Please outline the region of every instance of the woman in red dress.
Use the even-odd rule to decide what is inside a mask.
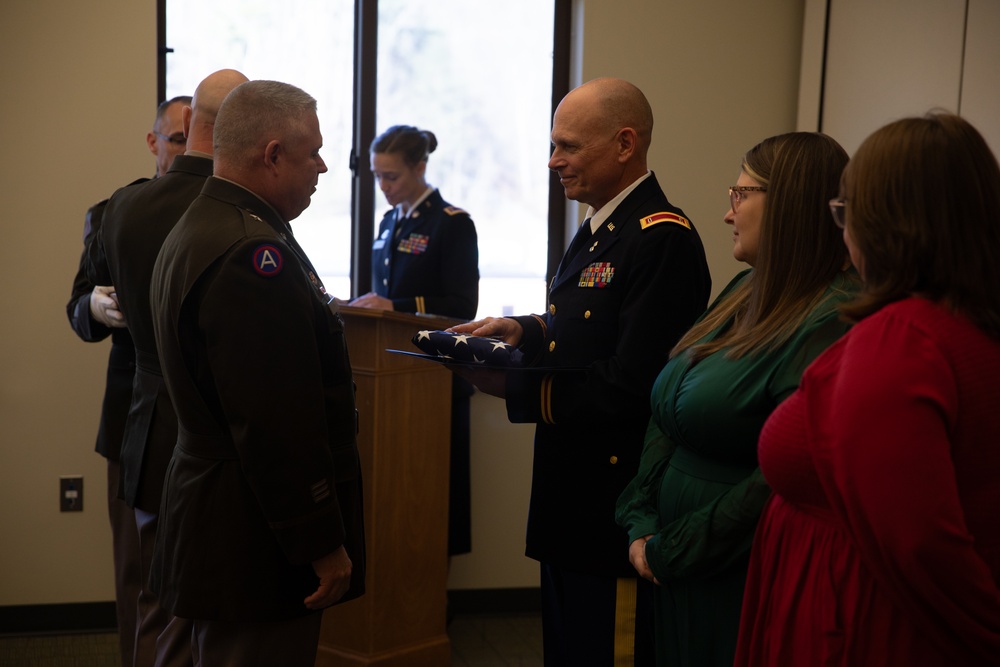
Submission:
[[[960,117],[940,114],[897,121],[877,131],[864,142],[843,173],[841,196],[830,204],[865,286],[860,297],[841,311],[857,325],[806,369],[799,390],[777,408],[761,431],[759,464],[774,493],[758,526],[743,605],[736,665],[1000,665],[1000,167],[980,134]]]

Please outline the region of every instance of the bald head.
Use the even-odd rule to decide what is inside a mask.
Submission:
[[[607,131],[613,133],[623,128],[631,128],[635,131],[640,144],[641,153],[644,160],[650,144],[653,125],[653,116],[651,108],[645,96],[639,88],[629,82],[622,79],[606,77],[592,80],[571,91],[559,105],[567,103],[578,106],[581,112],[593,115],[593,121]]]
[[[653,122],[651,109],[645,97],[637,87],[621,79],[602,78],[590,81],[567,94],[559,104],[554,115],[551,136],[553,149],[548,168],[558,173],[568,198],[588,204],[598,210],[648,171],[646,162]]]
[[[193,97],[190,109],[185,113],[185,126],[188,137],[188,149],[212,154],[213,131],[218,113],[224,99],[231,91],[241,84],[248,81],[248,78],[238,71],[230,69],[223,69],[209,75],[197,87]]]

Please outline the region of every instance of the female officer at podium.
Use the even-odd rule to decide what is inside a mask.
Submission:
[[[427,183],[425,176],[428,158],[438,145],[434,132],[397,124],[375,138],[370,147],[370,164],[372,172],[391,208],[383,217],[372,250],[372,291],[352,301],[351,306],[442,316],[471,321],[476,316],[479,296],[478,245],[474,223],[465,211],[446,202],[438,190]],[[471,528],[469,462],[469,400],[474,388],[460,378],[454,376],[452,391],[451,456],[448,555],[466,553],[471,550]]]

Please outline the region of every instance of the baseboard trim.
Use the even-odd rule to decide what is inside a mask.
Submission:
[[[0,635],[61,634],[105,632],[113,632],[117,630],[117,622],[115,602],[101,602],[73,603],[36,605],[0,606]]]
[[[525,588],[478,589],[454,589],[448,591],[449,613],[455,614],[539,613],[541,609],[541,598],[540,587],[527,587]]]

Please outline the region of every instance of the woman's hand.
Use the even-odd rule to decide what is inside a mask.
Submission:
[[[634,540],[630,545],[629,550],[629,560],[639,575],[644,578],[656,584],[659,584],[648,565],[646,558],[645,551],[646,544],[653,535],[651,534]]]

